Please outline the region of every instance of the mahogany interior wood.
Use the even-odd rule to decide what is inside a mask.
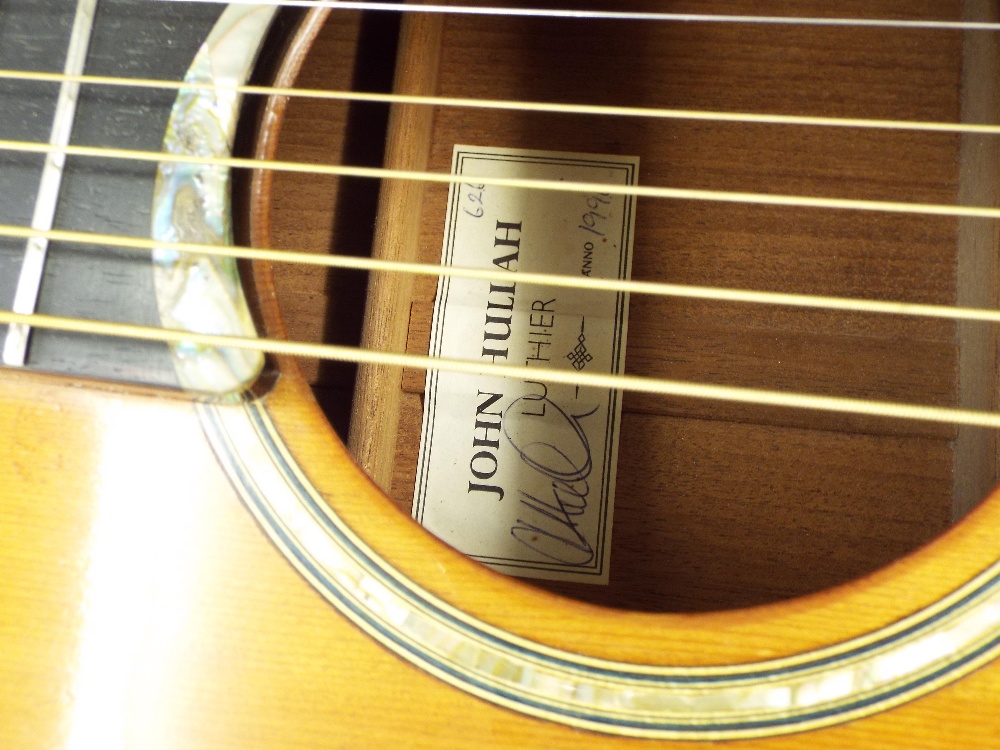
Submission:
[[[956,468],[976,457],[978,484],[996,484],[996,441],[979,431],[963,438],[951,427],[627,394],[625,398],[609,587],[538,583],[546,588],[602,605],[664,612],[746,607],[823,589],[877,569],[936,536],[969,504],[956,496]],[[692,24],[651,24],[457,17],[446,18],[437,90],[445,95],[956,122],[962,115],[964,41],[961,33]],[[985,192],[964,186],[962,137],[887,131],[599,118],[438,108],[434,116],[429,169],[448,172],[454,143],[640,155],[640,184],[943,203]],[[974,376],[995,394],[995,356],[962,365],[960,343],[976,336],[980,353],[995,347],[993,334],[959,332],[951,322],[632,297],[626,371],[669,378],[942,405],[963,403],[963,383]],[[979,251],[959,251],[962,226],[954,219],[641,199],[637,213],[634,279],[951,304],[971,296],[958,283],[983,256],[995,255],[995,227],[980,232]],[[273,177],[269,240],[279,247],[354,254],[369,251],[379,186],[366,181],[278,174]],[[385,90],[391,88],[397,17],[336,11],[315,41],[296,84],[307,87]],[[276,153],[282,159],[381,164],[388,108],[382,106],[296,100],[289,102]],[[278,298],[290,338],[348,343],[359,341],[365,288],[361,276],[280,265],[274,267]],[[391,495],[404,510],[411,500],[422,407],[423,373],[406,371]],[[354,368],[306,362],[302,368],[335,426],[346,427]],[[429,186],[420,219],[419,259],[439,261],[447,189]],[[886,16],[961,15],[960,1],[886,2],[836,10]],[[416,280],[406,349],[426,353],[435,283]],[[995,294],[995,267],[987,262],[979,296]],[[824,2],[797,2],[801,15],[830,13]]]

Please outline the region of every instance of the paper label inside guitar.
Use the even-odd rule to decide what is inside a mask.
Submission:
[[[441,278],[433,315],[430,352],[433,356],[538,369],[538,379],[438,372],[428,373],[413,510],[414,517],[430,531],[459,550],[497,570],[518,576],[600,583],[608,581],[621,403],[620,391],[546,382],[542,369],[605,374],[623,372],[629,298],[624,293],[549,287],[519,281],[519,274],[545,273],[594,278],[626,279],[630,275],[635,198],[601,191],[577,192],[482,184],[493,178],[564,181],[600,185],[633,185],[638,173],[638,158],[630,157],[455,146],[452,171],[469,179],[451,186],[441,257],[445,265],[491,269],[499,275],[493,280]]]

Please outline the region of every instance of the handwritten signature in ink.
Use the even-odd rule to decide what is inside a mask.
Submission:
[[[588,480],[593,468],[590,444],[581,421],[597,412],[598,406],[579,414],[569,413],[548,397],[547,387],[537,382],[543,389],[541,394],[526,395],[512,402],[503,415],[504,435],[525,464],[550,482],[545,494],[551,493],[551,498],[541,497],[519,489],[523,515],[511,529],[511,536],[542,555],[563,564],[586,565],[594,559],[594,549],[579,529],[578,522],[586,511],[590,486]]]

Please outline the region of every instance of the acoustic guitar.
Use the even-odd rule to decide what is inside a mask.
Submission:
[[[989,496],[997,482],[998,207],[998,8],[991,2],[643,2],[490,7],[298,2],[298,7],[139,0],[4,0],[0,5],[0,85],[3,91],[0,281],[5,367],[0,373],[0,732],[4,747],[703,747],[1000,747],[1000,500]],[[628,338],[609,584],[594,585],[501,576],[432,536],[410,518],[433,312],[455,144],[640,157]],[[393,262],[425,263],[420,275],[396,273]],[[676,384],[708,384],[697,399]]]

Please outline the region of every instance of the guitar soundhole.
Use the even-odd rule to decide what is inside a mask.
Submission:
[[[996,482],[996,441],[993,432],[937,424],[625,394],[609,586],[528,582],[586,601],[621,608],[661,611],[720,610],[772,602],[845,583],[896,560],[936,536],[975,505]],[[972,100],[990,77],[996,50],[973,49],[960,32],[587,21],[457,16],[445,20],[437,91],[449,96],[953,122],[965,117],[997,118]],[[454,143],[641,156],[640,184],[914,202],[986,204],[994,198],[998,148],[987,138],[899,131],[553,115],[441,108],[435,112],[428,169],[448,172]],[[637,212],[633,277],[691,284],[986,307],[998,304],[993,223],[884,213],[765,207],[707,202],[639,200]],[[625,370],[631,374],[899,402],[994,409],[996,344],[992,328],[944,321],[632,296]],[[370,248],[378,207],[377,183],[279,174],[273,185],[272,232],[276,246],[351,254]],[[297,84],[303,87],[390,90],[399,21],[393,14],[334,13],[313,47]],[[382,165],[388,110],[384,106],[294,101],[288,108],[277,158]],[[358,343],[365,300],[363,276],[278,265],[275,269],[280,304],[291,338]],[[402,412],[389,494],[405,512],[412,500],[425,374],[407,371],[403,376]],[[345,435],[355,371],[350,367],[304,362],[305,374],[333,424]],[[439,262],[447,186],[427,186],[420,218],[419,260]],[[406,349],[426,354],[435,281],[416,280]],[[961,17],[961,3],[893,3],[852,9],[872,17]],[[802,15],[829,14],[825,3],[797,4]]]

